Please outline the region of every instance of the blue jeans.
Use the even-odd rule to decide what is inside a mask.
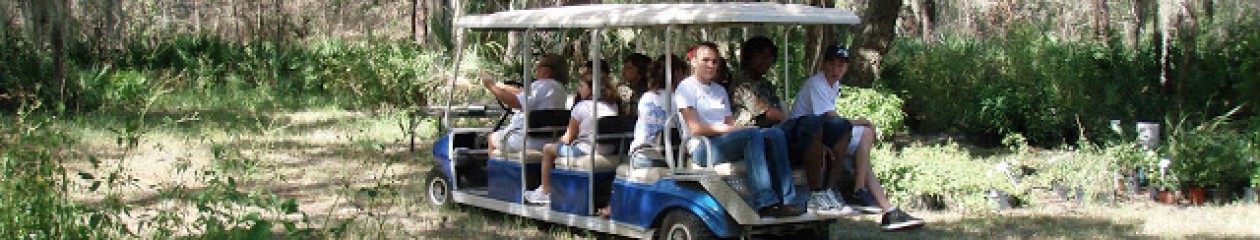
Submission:
[[[758,129],[754,128],[749,128],[721,135],[709,137],[715,163],[728,162],[743,160],[746,165],[746,180],[754,198],[753,206],[757,209],[777,204],[790,204],[795,202],[796,196],[796,190],[793,182],[791,164],[788,158],[786,138],[782,130],[775,128]],[[708,152],[704,149],[694,149],[690,152],[697,163],[704,164],[709,160]]]

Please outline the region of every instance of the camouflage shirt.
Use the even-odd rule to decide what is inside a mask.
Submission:
[[[753,80],[752,78],[741,73],[731,91],[735,117],[735,123],[739,126],[749,126],[768,127],[777,124],[777,122],[771,122],[765,116],[765,112],[771,108],[777,108],[782,111],[783,104],[776,92],[775,86],[767,80],[759,76],[760,79]]]

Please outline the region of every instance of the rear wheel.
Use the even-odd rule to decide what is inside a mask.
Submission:
[[[657,233],[657,239],[666,240],[683,240],[706,239],[716,239],[711,230],[707,228],[703,221],[696,215],[688,211],[680,209],[675,209],[670,212],[663,221]]]
[[[449,179],[442,171],[439,167],[436,166],[426,174],[423,182],[424,186],[424,195],[429,205],[435,208],[450,208],[454,205],[451,200],[451,192]]]

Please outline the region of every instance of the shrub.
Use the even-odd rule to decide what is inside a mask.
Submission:
[[[836,111],[839,115],[854,119],[864,118],[870,120],[877,129],[878,136],[891,136],[897,133],[905,133],[906,131],[904,120],[905,114],[901,109],[904,101],[895,94],[878,91],[874,89],[859,88],[844,86],[841,91],[842,93],[840,98],[836,100]]]
[[[1185,120],[1175,124],[1168,124],[1172,127],[1166,150],[1172,161],[1170,170],[1179,175],[1181,179],[1198,186],[1227,186],[1248,181],[1250,177],[1251,163],[1249,159],[1253,157],[1253,143],[1247,135],[1229,127],[1228,122],[1222,121],[1228,116],[1220,116],[1216,120],[1205,123],[1192,128],[1188,127]]]
[[[999,190],[1019,196],[1026,195],[1007,176],[996,168],[1000,164],[982,159],[975,159],[965,150],[955,143],[941,146],[913,146],[904,148],[898,153],[887,147],[882,147],[872,152],[873,169],[888,193],[892,202],[913,204],[919,203],[922,196],[940,196],[946,199],[950,206],[961,211],[980,211],[989,209],[988,191]]]
[[[77,239],[100,238],[117,238],[127,231],[113,214],[105,210],[77,203],[71,200],[67,195],[71,189],[64,183],[78,179],[68,175],[60,160],[66,157],[60,153],[63,147],[74,142],[65,133],[40,127],[47,122],[22,117],[17,126],[6,125],[0,128],[0,145],[7,146],[0,149],[0,223],[0,237],[8,239],[18,239],[29,238],[35,239],[56,238]]]

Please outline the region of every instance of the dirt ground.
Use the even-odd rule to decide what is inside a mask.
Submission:
[[[352,238],[458,238],[518,239],[585,238],[602,236],[581,231],[475,209],[437,210],[424,205],[416,182],[432,165],[426,144],[433,134],[432,128],[421,128],[415,152],[410,151],[405,130],[406,117],[402,114],[373,114],[331,110],[258,115],[251,118],[203,116],[196,120],[156,126],[141,136],[137,146],[129,149],[116,144],[119,135],[101,126],[76,125],[81,139],[72,150],[85,156],[69,163],[69,173],[88,173],[99,177],[118,172],[126,181],[89,192],[90,181],[76,181],[75,199],[98,205],[112,195],[133,209],[122,218],[139,234],[149,234],[161,227],[151,223],[165,214],[182,214],[185,223],[192,224],[198,213],[192,201],[166,197],[172,188],[192,193],[206,187],[210,176],[231,176],[239,182],[238,191],[272,193],[283,199],[296,199],[301,214],[285,214],[255,207],[227,208],[241,213],[254,211],[275,219],[310,219],[298,227],[327,232],[344,226],[346,230],[326,236]],[[1260,238],[1260,226],[1252,221],[1260,217],[1260,204],[1189,207],[1153,203],[1143,196],[1128,196],[1113,204],[1077,204],[1043,193],[1039,204],[1011,210],[977,213],[908,209],[911,213],[928,221],[927,228],[907,232],[885,233],[878,230],[878,215],[848,218],[833,226],[833,238],[905,238],[909,239],[1050,238]],[[180,229],[177,235],[197,235],[197,229]],[[87,160],[91,156],[103,163],[95,167]]]

